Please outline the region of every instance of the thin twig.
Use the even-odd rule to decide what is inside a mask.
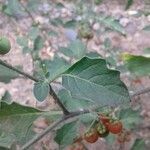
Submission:
[[[130,98],[131,96],[131,99],[136,96],[138,96],[142,94],[149,93],[150,91],[150,87],[148,87],[137,91],[132,94],[131,94]]]
[[[49,126],[40,134],[39,134],[32,139],[24,145],[22,146],[21,150],[26,150],[35,143],[43,137],[48,133],[53,130],[59,125],[62,123],[63,123],[68,120],[70,119],[74,119],[73,118],[85,113],[87,113],[90,111],[88,110],[83,110],[85,111],[81,111],[73,112],[69,114],[64,116],[60,119]]]
[[[40,81],[39,80],[32,76],[27,73],[25,73],[25,72],[20,70],[5,62],[1,60],[0,59],[0,64],[18,73],[36,82]]]
[[[54,98],[56,102],[60,107],[60,109],[61,107],[63,112],[66,116],[67,115],[70,113],[62,103],[55,92],[54,91],[52,87],[51,87],[49,83],[50,88],[50,92],[49,90],[50,95]]]
[[[18,73],[36,82],[39,82],[39,80],[32,76],[27,73],[25,73],[25,72],[20,70],[5,62],[1,60],[0,59],[0,64]],[[49,83],[50,88],[50,92],[49,90],[50,95],[51,95],[62,110],[65,115],[69,114],[69,111],[64,107],[63,103],[62,103],[57,95]]]

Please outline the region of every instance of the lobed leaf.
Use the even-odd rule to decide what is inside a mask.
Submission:
[[[62,83],[65,88],[70,91],[71,94],[73,98],[86,100],[89,101],[94,102],[103,106],[107,105],[111,106],[113,105],[117,105],[129,102],[130,98],[129,99],[129,94],[127,88],[124,83],[120,80],[120,72],[115,70],[111,70],[107,68],[106,61],[103,59],[99,58],[91,59],[93,58],[84,57],[79,61],[69,68],[62,76]]]

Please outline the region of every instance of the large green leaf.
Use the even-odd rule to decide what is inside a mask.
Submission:
[[[107,68],[106,61],[103,59],[99,58],[91,59],[93,58],[84,57],[67,70],[63,75],[63,79],[62,82],[64,87],[71,92],[72,97],[98,103],[102,106],[109,105],[116,105],[125,103],[129,102],[129,94],[127,89],[125,85],[120,79],[120,72],[115,70],[111,70]]]
[[[14,79],[18,77],[18,74],[14,71],[2,65],[0,65],[0,82],[8,83],[12,80],[10,79]]]
[[[35,136],[35,134],[37,133],[33,132],[33,121],[39,117],[44,117],[50,121],[54,121],[54,120],[58,119],[61,114],[61,113],[57,111],[49,112],[43,112],[34,108],[29,107],[25,106],[22,106],[14,102],[10,104],[10,105],[4,102],[1,102],[0,113],[0,147],[10,148],[11,146],[14,142],[18,142],[19,144],[23,144],[25,143]]]
[[[50,88],[48,83],[40,81],[41,82],[37,82],[34,84],[33,93],[34,91],[34,95],[38,101],[44,101],[45,99],[48,95]]]
[[[50,83],[51,82],[57,78],[58,76],[59,78],[59,75],[66,71],[70,66],[70,64],[62,58],[58,57],[54,57],[54,59],[52,61],[48,60],[43,61],[43,62],[46,66],[48,73],[49,71],[49,75],[48,79]]]
[[[95,18],[98,19],[96,20],[103,24],[107,27],[117,31],[124,35],[126,34],[125,30],[118,21],[113,18],[114,17],[109,16],[107,17],[99,17]]]
[[[58,145],[59,143],[60,149],[63,148],[68,145],[72,144],[77,135],[77,129],[79,129],[79,125],[78,127],[79,123],[77,121],[73,121],[75,122],[68,123],[63,126],[59,129],[57,130],[55,139],[54,139],[57,143]]]
[[[65,89],[64,89],[60,91],[59,91],[58,95],[60,98],[62,102],[67,109],[72,111],[79,110],[85,108],[86,108],[92,104],[93,103],[88,102],[85,100],[77,99],[72,97],[69,91]]]
[[[125,60],[125,64],[130,72],[138,76],[150,75],[150,59],[149,57],[139,56],[127,54],[124,54],[123,57],[124,62]]]

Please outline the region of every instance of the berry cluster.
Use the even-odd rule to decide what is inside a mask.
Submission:
[[[73,144],[71,149],[68,150],[81,150],[85,149],[83,147],[82,140],[84,140],[89,143],[94,143],[98,140],[99,136],[101,138],[103,138],[109,135],[110,132],[118,137],[116,138],[119,143],[122,143],[130,141],[130,132],[125,130],[121,121],[109,115],[104,114],[100,113],[102,114],[98,114],[98,119],[85,133],[74,141],[74,144]]]
[[[116,134],[121,134],[121,133],[123,130],[123,126],[121,121],[115,119],[115,120],[108,116],[103,114],[99,114],[99,121],[84,134],[84,140],[90,143],[95,143],[98,139],[100,137],[102,138],[108,136],[109,133]]]

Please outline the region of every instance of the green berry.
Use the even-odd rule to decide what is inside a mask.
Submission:
[[[10,41],[5,37],[0,37],[0,55],[2,55],[6,54],[10,51],[11,47]]]

